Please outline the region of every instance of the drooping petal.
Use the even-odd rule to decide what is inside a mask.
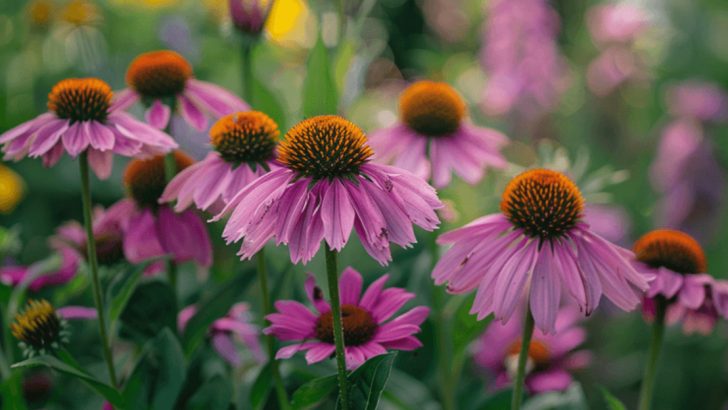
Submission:
[[[561,288],[562,284],[554,263],[554,257],[550,246],[546,245],[539,253],[538,259],[534,267],[531,280],[530,307],[536,326],[545,333],[554,333],[557,315],[560,305]]]
[[[154,127],[158,129],[165,129],[170,121],[171,111],[170,107],[162,103],[159,99],[155,99],[151,106],[145,113],[145,119],[147,123]]]

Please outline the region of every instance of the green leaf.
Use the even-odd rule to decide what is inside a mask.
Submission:
[[[233,395],[231,383],[227,379],[220,375],[215,375],[202,386],[190,399],[185,408],[191,410],[227,410],[230,406],[230,399]]]
[[[523,410],[588,410],[588,406],[585,399],[583,391],[579,383],[574,382],[567,391],[559,392],[550,392],[537,395],[526,401],[522,407]]]
[[[181,346],[171,330],[165,328],[153,339],[146,344],[141,359],[137,364],[124,389],[124,396],[130,408],[173,409],[184,384],[186,373],[186,363]]]
[[[250,397],[251,403],[253,409],[261,409],[264,407],[272,388],[272,371],[271,362],[269,362],[261,369],[251,389]]]
[[[310,52],[307,63],[307,71],[303,86],[303,116],[308,117],[325,114],[336,114],[338,105],[338,94],[332,71],[328,50],[324,44],[320,34],[316,43]]]
[[[257,76],[254,76],[254,87],[255,103],[254,108],[257,110],[265,113],[275,121],[284,133],[287,128],[286,110],[280,100],[278,94],[273,92],[266,84],[258,79]]]
[[[154,337],[165,328],[176,329],[176,301],[174,293],[167,283],[157,280],[136,286],[119,318],[123,324],[122,333],[128,335],[142,343]]]
[[[0,383],[0,395],[3,405],[10,409],[17,410],[26,410],[27,406],[22,393],[21,380],[22,375],[18,372],[14,372],[10,377],[3,379],[2,383]]]
[[[353,409],[375,410],[377,407],[390,374],[397,352],[395,351],[372,358],[366,362],[349,375],[350,389],[349,399]]]
[[[600,387],[601,392],[609,410],[627,410],[626,406],[615,396],[604,387]]]
[[[229,281],[223,284],[214,292],[197,304],[198,309],[196,314],[190,319],[181,338],[185,354],[188,358],[202,342],[207,332],[210,325],[217,319],[225,315],[233,304],[238,300],[254,277],[250,269],[236,275]]]
[[[510,409],[512,396],[512,389],[505,389],[494,394],[488,397],[476,407],[479,410],[499,410]]]
[[[140,266],[134,267],[130,273],[125,272],[123,275],[118,275],[118,279],[111,284],[108,289],[108,294],[106,300],[110,301],[109,306],[109,322],[111,328],[119,317],[127,304],[138,284],[142,276],[144,271],[148,265],[144,264]]]
[[[326,399],[332,396],[332,394],[337,388],[337,375],[332,375],[314,379],[302,385],[292,394],[291,405],[295,410],[312,408]]]
[[[455,314],[455,320],[453,336],[453,350],[455,355],[465,354],[467,349],[471,342],[481,335],[492,319],[492,316],[488,316],[488,318],[478,321],[477,316],[469,313],[474,298],[474,294],[466,298],[466,300],[462,301]]]
[[[22,361],[11,366],[13,368],[19,368],[45,366],[67,375],[77,378],[116,407],[121,408],[125,408],[124,400],[120,394],[112,387],[99,381],[94,377],[76,366],[62,361],[57,358],[52,356],[45,355],[35,357]]]

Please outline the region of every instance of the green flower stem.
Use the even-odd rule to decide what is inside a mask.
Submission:
[[[518,362],[517,373],[512,398],[511,410],[516,410],[520,409],[522,401],[525,377],[526,375],[526,366],[531,339],[534,328],[534,320],[529,307],[527,307],[524,322],[523,331],[521,339],[521,346],[518,358]]]
[[[448,335],[449,326],[446,317],[444,306],[444,291],[439,287],[433,284],[431,289],[432,295],[432,314],[435,330],[435,339],[438,355],[437,366],[438,370],[437,372],[438,382],[443,410],[456,410],[455,394],[456,380],[459,375],[455,373],[455,369],[452,365],[451,356],[451,339]],[[439,255],[439,249],[436,240],[437,234],[433,233],[428,241],[430,255],[432,259],[431,268],[433,270]]]
[[[279,369],[278,363],[275,358],[275,344],[273,335],[267,335],[266,338],[268,355],[268,359],[271,367],[279,408],[284,409],[289,409],[290,407],[287,394],[283,384]],[[267,272],[264,248],[256,254],[257,268],[261,292],[262,304],[264,317],[269,314],[273,313],[267,279]],[[265,319],[262,320],[265,324]]]
[[[638,410],[650,410],[656,376],[657,365],[664,335],[665,325],[665,315],[667,304],[663,297],[655,299],[656,309],[654,321],[652,328],[652,336],[649,348],[648,359],[645,369],[640,394]]]
[[[168,259],[166,262],[166,269],[170,286],[172,289],[174,296],[175,304],[177,305],[176,310],[178,308],[177,281],[178,271],[176,262],[172,259]],[[177,165],[175,156],[173,152],[165,154],[164,161],[165,180],[167,184],[173,179],[177,172]],[[168,124],[164,132],[171,135],[172,121],[171,117]],[[174,101],[171,101],[170,109],[173,114],[176,107]]]
[[[85,228],[87,240],[87,255],[88,263],[91,274],[93,293],[95,305],[98,317],[99,331],[101,339],[104,358],[106,362],[112,386],[117,387],[117,382],[112,353],[110,347],[106,324],[105,311],[103,304],[101,288],[99,279],[96,243],[93,231],[92,219],[89,171],[89,166],[87,153],[85,150],[79,157],[81,185],[82,187],[82,200]]]
[[[253,50],[257,40],[244,35],[241,53],[241,70],[243,85],[243,95],[246,102],[253,107],[254,104],[254,92],[253,58]]]
[[[333,332],[335,347],[340,395],[339,400],[342,410],[349,410],[347,377],[345,357],[345,353],[344,336],[341,315],[341,308],[339,295],[338,278],[338,270],[337,253],[326,244],[325,245],[326,266],[330,300],[333,319]]]

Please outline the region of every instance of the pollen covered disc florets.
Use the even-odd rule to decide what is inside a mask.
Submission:
[[[377,325],[368,311],[358,306],[347,304],[341,305],[341,314],[345,345],[348,346],[357,346],[366,343],[372,339],[377,329]],[[334,344],[333,327],[333,319],[332,312],[329,311],[321,314],[316,323],[316,338],[324,342]]]
[[[71,120],[71,122],[92,121],[96,121],[103,122],[107,117],[113,94],[111,87],[105,82],[96,78],[73,78],[63,80],[57,83],[52,89],[48,97],[48,108],[54,112],[59,118]]]
[[[247,112],[240,112],[223,117],[214,124],[210,131],[210,140],[212,145],[224,160],[233,164],[248,163],[263,163],[273,158],[274,150],[280,134],[277,123],[265,114],[257,111],[249,111]]]
[[[528,349],[528,357],[533,361],[535,366],[543,366],[549,363],[550,356],[550,352],[547,346],[542,342],[538,340],[531,340]],[[522,342],[520,339],[510,345],[507,352],[508,356],[515,356],[519,355],[522,346]]]
[[[544,239],[550,239],[557,238],[563,235],[576,225],[583,215],[584,201],[578,187],[564,174],[554,171],[542,169],[537,169],[524,172],[512,179],[507,186],[503,194],[500,208],[504,215],[516,226],[524,230],[527,235]]]
[[[20,341],[24,346],[23,347],[29,349],[29,355],[37,353],[41,354],[47,352],[57,349],[64,340],[64,328],[62,320],[60,319],[52,305],[47,300],[30,300],[23,311],[16,315],[15,322],[11,324],[11,331],[14,337]]]
[[[299,123],[289,130],[284,139],[278,146],[278,160],[301,175],[317,179],[349,176],[358,173],[359,167],[369,160],[373,153],[372,149],[367,145],[367,139],[364,133],[359,127],[342,117],[331,115],[325,115],[307,119]]]
[[[458,129],[462,120],[466,116],[467,107],[461,96],[448,83],[428,81],[419,81],[409,86],[402,94],[400,98],[400,115],[403,122],[418,133],[433,137],[444,136],[452,133]]]
[[[147,159],[137,159],[133,160],[128,164],[124,174],[124,182],[129,194],[139,206],[146,207],[156,208],[158,204],[158,200],[161,196],[166,186],[165,165],[165,157],[162,155]],[[193,159],[181,151],[175,151],[173,154],[175,159],[177,172],[195,163]]]
[[[634,245],[634,251],[637,259],[653,267],[664,267],[678,273],[686,274],[695,273],[704,273],[707,269],[707,262],[702,248],[698,242],[688,234],[679,231],[667,229],[658,229],[650,232],[641,237]]]
[[[141,54],[134,59],[129,66],[126,75],[126,81],[131,87],[144,97],[151,98],[158,98],[173,97],[180,93],[184,90],[187,80],[192,77],[192,65],[182,56],[174,51],[160,50]]]

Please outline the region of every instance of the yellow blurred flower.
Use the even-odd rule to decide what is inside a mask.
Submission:
[[[24,192],[24,183],[20,176],[9,168],[1,164],[0,165],[0,213],[6,214],[11,213],[22,199]]]
[[[101,17],[101,13],[98,7],[92,2],[84,0],[70,0],[65,6],[61,12],[62,20],[70,24],[77,26],[86,26],[91,25],[99,21]]]
[[[289,42],[304,38],[306,34],[306,24],[310,14],[307,4],[304,0],[276,0],[273,5],[271,12],[266,25],[266,29],[270,38],[274,41],[279,42]]]
[[[52,1],[48,0],[35,0],[28,3],[26,10],[31,25],[35,27],[45,27],[49,25],[52,19],[54,6]]]

